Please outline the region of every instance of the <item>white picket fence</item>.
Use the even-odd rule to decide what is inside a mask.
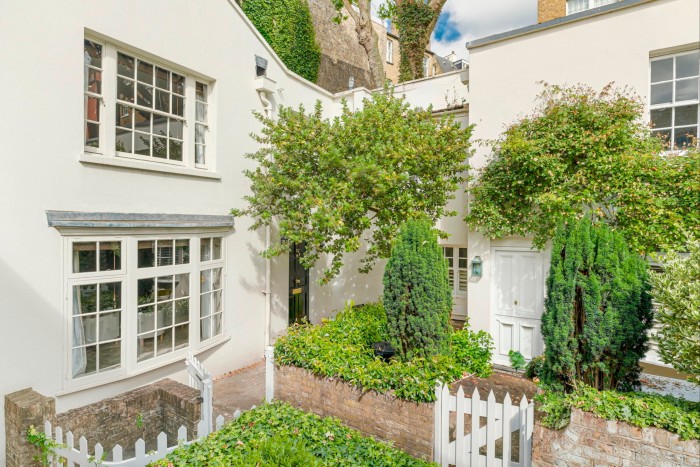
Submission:
[[[510,395],[506,394],[503,403],[497,403],[492,390],[485,402],[481,400],[478,390],[474,390],[471,398],[465,397],[464,389],[460,386],[457,395],[450,395],[448,385],[436,386],[434,461],[443,466],[453,465],[457,467],[476,466],[531,467],[532,437],[534,422],[534,405],[523,396],[519,405],[512,405]],[[518,462],[512,462],[513,447],[511,441],[512,433],[518,431]],[[450,436],[450,413],[455,413],[455,435],[453,441]],[[471,432],[465,436],[465,415],[471,415]],[[501,438],[502,454],[500,458],[496,458],[496,442]],[[480,454],[480,449],[486,445],[485,455]],[[486,425],[482,426],[482,417],[486,417]]]
[[[87,440],[83,435],[78,439],[78,447],[75,446],[75,437],[70,430],[64,435],[62,427],[53,428],[50,422],[45,421],[44,432],[47,438],[55,441],[57,445],[53,450],[53,454],[50,465],[54,466],[83,467],[97,465],[102,466],[141,467],[164,458],[175,449],[181,446],[193,443],[219,429],[225,424],[224,416],[217,416],[213,430],[212,427],[213,401],[212,382],[211,375],[195,357],[189,355],[186,361],[187,368],[190,375],[190,386],[199,389],[202,394],[202,417],[197,426],[196,439],[187,442],[188,435],[186,426],[182,426],[178,429],[176,443],[168,445],[167,433],[161,432],[157,437],[157,448],[152,451],[146,452],[146,442],[142,439],[138,439],[134,446],[134,456],[124,460],[124,451],[122,446],[116,444],[111,451],[111,460],[107,460],[109,451],[105,451],[100,443],[95,444],[93,452],[89,453]],[[233,421],[241,417],[241,410],[234,412]]]

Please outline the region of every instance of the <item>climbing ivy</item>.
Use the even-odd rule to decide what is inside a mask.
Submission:
[[[431,27],[439,15],[439,11],[435,11],[429,4],[421,2],[412,2],[408,1],[397,4],[395,20],[399,34],[400,49],[399,80],[403,82],[423,77],[423,59],[427,41],[432,31]]]
[[[261,34],[289,69],[310,81],[317,82],[320,59],[320,48],[316,42],[314,29],[308,5],[305,0],[244,0],[242,4],[242,9]]]

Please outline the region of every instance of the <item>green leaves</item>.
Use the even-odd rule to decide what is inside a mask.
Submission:
[[[488,376],[492,372],[490,363],[493,347],[491,337],[485,332],[475,333],[466,328],[451,334],[451,347],[442,354],[427,358],[417,358],[404,362],[393,360],[387,362],[375,356],[371,344],[375,342],[386,341],[388,336],[386,315],[381,304],[369,304],[361,307],[347,308],[336,315],[335,319],[325,321],[321,326],[303,325],[293,325],[287,335],[277,340],[275,347],[275,358],[277,363],[306,369],[317,375],[340,378],[358,387],[383,393],[391,391],[399,398],[419,402],[434,401],[434,389],[436,381],[449,382],[456,381],[468,373],[483,377]]]
[[[372,465],[391,467],[428,466],[426,462],[411,457],[407,454],[388,445],[363,436],[358,432],[347,427],[338,420],[331,417],[324,418],[296,409],[285,403],[273,402],[246,412],[237,420],[226,425],[220,430],[198,442],[178,449],[156,464],[164,467],[169,465],[178,466],[203,465],[220,467],[235,465],[296,467]]]
[[[700,241],[696,240],[688,243],[689,255],[685,258],[673,253],[660,260],[664,269],[663,273],[652,273],[650,280],[653,287],[652,294],[658,306],[655,318],[662,326],[655,338],[658,344],[661,357],[664,362],[670,364],[680,372],[689,374],[694,382],[700,384]]]
[[[291,242],[306,242],[306,251],[302,261],[307,267],[313,266],[322,255],[328,255],[331,264],[324,270],[322,282],[326,282],[338,274],[343,263],[343,255],[360,249],[361,244],[368,245],[361,272],[370,270],[377,258],[387,258],[400,226],[407,220],[425,216],[432,221],[454,214],[446,211],[445,205],[464,181],[471,128],[463,129],[451,119],[435,119],[430,110],[413,109],[387,91],[374,94],[371,99],[365,100],[363,109],[352,113],[345,105],[342,115],[331,120],[323,118],[320,102],[309,114],[302,106],[298,109],[281,108],[276,121],[256,115],[263,124],[261,132],[252,137],[263,146],[258,152],[247,156],[258,163],[258,168],[244,172],[252,183],[252,195],[245,197],[248,207],[233,211],[235,215],[250,215],[255,221],[251,229],[277,223],[280,240],[264,253],[269,257],[287,253]]]
[[[571,408],[577,408],[584,411],[593,413],[602,418],[610,420],[620,420],[642,428],[652,426],[665,429],[678,434],[683,439],[700,439],[700,403],[686,401],[667,396],[637,392],[598,391],[588,386],[582,385],[570,394],[565,394],[548,391],[534,397],[539,404],[538,410],[546,414],[542,420],[543,425],[555,429],[563,428],[568,422]]]
[[[700,154],[696,147],[682,154],[662,154],[662,142],[651,134],[643,121],[644,103],[626,89],[620,90],[607,86],[599,94],[583,85],[567,88],[545,84],[538,107],[534,113],[509,126],[499,139],[492,142],[493,152],[488,164],[480,171],[477,183],[470,188],[472,199],[466,221],[470,226],[493,238],[511,235],[533,236],[535,245],[541,247],[552,237],[561,222],[572,222],[587,214],[597,223],[605,223],[620,231],[632,249],[641,253],[683,246],[688,231],[693,239],[700,236]]]

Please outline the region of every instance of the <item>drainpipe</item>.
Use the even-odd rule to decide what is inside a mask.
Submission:
[[[271,344],[271,307],[272,303],[271,278],[271,258],[266,258],[265,273],[265,289],[263,292],[265,295],[265,319],[264,342],[265,348]],[[268,94],[272,94],[276,89],[275,82],[265,76],[261,76],[256,79],[256,89],[261,102],[262,102],[265,115],[266,118],[272,118],[273,114],[273,104],[268,98]],[[265,227],[265,250],[269,249],[271,245],[271,225]]]

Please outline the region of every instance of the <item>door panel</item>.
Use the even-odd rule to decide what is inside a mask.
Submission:
[[[495,268],[492,286],[494,291],[492,309],[495,335],[494,339],[497,345],[494,361],[503,364],[509,364],[508,351],[517,349],[525,358],[530,359],[542,353],[543,345],[540,329],[541,315],[543,310],[544,286],[543,270],[544,256],[541,252],[495,250]]]
[[[308,304],[309,282],[309,271],[303,267],[300,261],[301,256],[304,254],[305,246],[302,242],[299,244],[295,243],[291,245],[289,257],[289,324],[298,323],[309,319]]]

